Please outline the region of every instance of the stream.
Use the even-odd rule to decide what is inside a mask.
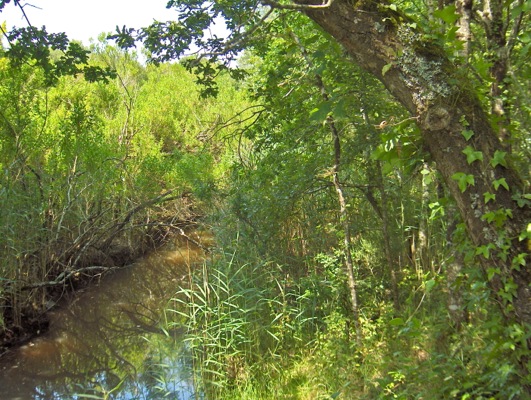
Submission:
[[[188,357],[181,330],[175,329],[168,332],[163,330],[165,320],[176,314],[164,312],[178,288],[187,284],[191,268],[203,259],[203,252],[191,243],[180,240],[134,264],[105,276],[98,285],[94,285],[75,296],[73,300],[51,312],[50,330],[17,349],[11,350],[0,358],[0,400],[55,399],[156,399],[166,398],[185,400],[195,398]]]

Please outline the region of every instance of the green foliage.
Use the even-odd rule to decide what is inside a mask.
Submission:
[[[253,99],[265,109],[245,132],[244,157],[236,158],[226,185],[226,205],[215,218],[220,246],[227,246],[230,230],[240,231],[238,258],[241,265],[258,255],[265,263],[263,269],[280,262],[282,269],[268,269],[279,283],[287,276],[314,308],[311,323],[301,328],[300,337],[317,326],[317,338],[304,349],[285,335],[275,334],[278,348],[286,351],[271,359],[256,359],[247,370],[259,369],[265,380],[254,374],[246,375],[245,383],[230,385],[220,379],[220,398],[271,398],[271,393],[292,398],[477,398],[518,398],[523,392],[515,353],[522,342],[521,327],[495,332],[494,326],[502,326],[500,310],[490,302],[488,286],[502,271],[494,267],[482,275],[474,255],[494,261],[508,256],[508,237],[501,237],[496,243],[475,248],[466,242],[459,227],[453,240],[455,206],[422,149],[422,140],[414,118],[408,118],[382,94],[379,85],[344,58],[341,50],[320,35],[297,15],[282,15],[267,26],[270,40],[258,42],[242,62],[251,72],[245,83]],[[327,134],[331,120],[342,134],[343,148],[340,179],[346,188],[353,217],[350,226],[356,234],[353,245],[361,308],[360,320],[365,339],[359,349],[353,339],[348,293],[342,262],[342,252],[335,250],[344,238],[337,222],[337,206],[330,182],[331,151]],[[468,164],[506,168],[512,160],[507,151],[498,150],[490,160],[476,146],[477,134],[463,121],[462,135],[470,144],[462,152]],[[394,310],[390,300],[390,278],[382,243],[381,218],[382,206],[391,215],[389,232],[392,262],[398,265],[401,310]],[[438,30],[457,21],[456,9],[453,5],[437,11],[433,39],[443,42],[458,63],[462,44],[458,43],[455,28]],[[494,207],[481,217],[500,229],[511,216],[511,209],[495,209],[497,190],[510,189],[502,176],[483,197],[484,203]],[[462,192],[480,183],[474,175],[457,171],[453,178]],[[487,79],[490,64],[481,57],[473,58],[472,68]],[[515,298],[515,283],[507,279],[501,288],[507,305]],[[263,295],[273,296],[271,280]],[[513,260],[520,269],[524,255]],[[263,317],[262,326],[270,326],[270,320]],[[455,262],[461,269],[450,274]],[[304,315],[304,301],[299,312]],[[299,356],[294,363],[291,354]]]
[[[512,319],[518,286],[507,270],[524,270],[528,256],[511,250],[515,244],[529,243],[530,230],[505,230],[517,210],[499,202],[507,191],[516,190],[501,173],[514,163],[529,179],[529,91],[525,81],[529,73],[529,34],[517,24],[528,27],[524,3],[507,3],[503,10],[514,48],[494,49],[488,26],[473,22],[469,55],[456,24],[461,16],[453,3],[432,11],[429,4],[416,1],[380,6],[397,13],[403,9],[410,15],[411,41],[431,55],[446,53],[458,71],[450,77],[438,61],[417,62],[416,48],[407,49],[380,70],[387,79],[397,65],[412,76],[406,85],[427,87],[429,92],[456,101],[470,89],[487,110],[498,104],[512,105],[505,116],[493,115],[491,123],[510,132],[506,147],[478,146],[484,132],[470,129],[473,114],[460,117],[461,135],[468,143],[458,150],[471,169],[454,173],[448,183],[463,192],[486,188],[471,197],[474,221],[485,221],[487,229],[476,234],[490,239],[479,247],[469,244],[445,185],[424,149],[425,145],[418,117],[409,115],[387,95],[381,83],[352,63],[341,48],[299,13],[267,10],[253,1],[227,2],[169,1],[180,14],[179,22],[156,22],[140,31],[122,27],[113,37],[123,48],[131,48],[137,38],[143,41],[155,65],[141,66],[131,54],[103,44],[95,46],[91,64],[97,71],[115,70],[117,75],[110,85],[82,83],[70,75],[81,73],[70,64],[86,63],[87,52],[74,45],[67,49],[63,36],[51,37],[63,54],[48,64],[52,51],[36,46],[35,54],[23,46],[30,31],[19,31],[11,50],[21,60],[37,60],[14,71],[4,58],[0,64],[1,166],[6,171],[1,180],[3,241],[7,262],[1,265],[9,282],[19,282],[26,273],[21,255],[66,242],[98,245],[81,241],[94,225],[106,232],[129,215],[128,211],[170,189],[208,210],[219,248],[210,262],[195,271],[188,286],[180,289],[171,307],[177,316],[173,324],[185,327],[197,378],[206,398],[396,398],[517,399],[525,393],[528,331]],[[344,265],[345,229],[341,222],[348,224],[359,299],[360,318],[352,317]],[[205,37],[203,31],[220,17],[231,31],[227,38]],[[160,64],[181,57],[190,46],[198,46],[213,56],[208,60],[189,58],[175,64]],[[496,83],[493,69],[501,53],[510,56],[505,80]],[[335,182],[344,186],[349,219],[341,221]],[[341,138],[340,174],[330,136],[334,129]],[[529,194],[515,193],[512,198],[520,208],[529,207]],[[136,225],[149,221],[158,209],[136,214]],[[250,49],[237,62],[247,73],[228,68],[244,47]],[[469,171],[495,168],[496,176],[484,178]],[[364,339],[356,342],[353,327],[359,322]],[[29,281],[54,275],[45,269]],[[187,70],[196,69],[200,90]],[[453,90],[456,81],[468,86]],[[236,86],[230,79],[235,75],[241,80]],[[496,96],[494,82],[503,88]]]
[[[117,71],[114,81],[90,83],[70,75],[54,77],[54,87],[49,87],[49,70],[38,64],[22,64],[17,69],[4,57],[0,57],[0,164],[3,172],[0,178],[0,196],[3,206],[0,212],[2,260],[1,275],[11,282],[8,294],[4,280],[0,286],[2,313],[15,319],[5,323],[20,324],[21,313],[39,313],[49,299],[46,287],[22,293],[19,288],[49,282],[60,286],[63,272],[92,264],[108,266],[125,262],[144,250],[148,237],[157,238],[158,225],[191,218],[190,197],[206,200],[211,197],[226,156],[224,140],[217,138],[226,134],[220,122],[231,118],[234,107],[243,107],[244,101],[236,92],[229,77],[221,77],[220,97],[225,99],[225,105],[202,100],[191,76],[179,65],[145,68],[133,56],[101,43],[94,46],[90,66]],[[109,257],[116,247],[129,248],[131,255],[122,259]],[[166,206],[171,193],[173,201]]]
[[[9,44],[8,48],[5,53],[14,69],[28,63],[42,69],[44,76],[45,85],[52,85],[57,83],[61,76],[75,76],[82,73],[88,82],[107,81],[115,77],[115,73],[110,69],[89,64],[89,51],[85,49],[78,43],[69,41],[65,33],[48,33],[44,27],[39,29],[32,26],[27,28],[15,28],[8,33],[3,32]]]
[[[467,164],[471,164],[475,161],[483,161],[483,152],[474,150],[471,146],[467,146],[462,152],[467,156]]]
[[[462,172],[456,172],[452,177],[452,179],[456,180],[458,183],[459,189],[463,192],[467,191],[468,186],[474,186],[475,184],[475,180],[474,175],[468,174],[466,174]]]
[[[236,255],[221,254],[211,264],[205,265],[193,275],[191,287],[178,290],[169,311],[179,316],[175,322],[170,323],[170,328],[175,325],[185,327],[187,332],[185,342],[189,348],[193,358],[198,382],[202,390],[211,395],[223,393],[249,380],[261,380],[264,373],[277,375],[272,371],[263,370],[264,364],[273,363],[283,352],[303,342],[302,335],[313,322],[314,317],[306,314],[311,310],[309,293],[298,293],[297,288],[290,287],[291,282],[277,280],[272,274],[271,265],[265,264],[259,265],[239,264]]]

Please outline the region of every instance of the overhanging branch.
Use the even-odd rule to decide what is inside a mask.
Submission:
[[[334,0],[328,0],[324,3],[320,4],[283,4],[276,1],[270,0],[263,0],[261,4],[268,6],[272,8],[290,10],[298,10],[321,9],[330,7],[333,4]]]

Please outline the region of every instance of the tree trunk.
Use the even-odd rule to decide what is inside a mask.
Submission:
[[[331,134],[334,152],[334,161],[331,174],[339,205],[339,217],[343,230],[344,237],[343,242],[345,258],[345,266],[347,274],[350,295],[352,315],[355,329],[356,341],[358,345],[362,345],[362,334],[360,320],[357,290],[357,283],[352,255],[352,237],[351,233],[347,202],[344,193],[343,186],[339,177],[341,162],[341,145],[340,134],[332,114],[327,117],[327,124]],[[315,76],[316,84],[324,101],[328,101],[331,98],[327,91],[321,75],[317,74]],[[308,65],[312,68],[312,62],[300,40],[293,32],[292,37],[299,47]]]
[[[464,259],[462,254],[453,243],[453,238],[457,224],[457,220],[454,216],[454,221],[451,221],[447,229],[447,236],[446,240],[447,244],[447,250],[449,258],[446,268],[446,281],[448,293],[448,300],[447,307],[451,325],[456,331],[460,331],[463,323],[468,319],[468,314],[463,302],[463,298],[461,289],[458,283],[458,278],[462,271],[465,264]]]
[[[385,185],[380,161],[370,161],[367,172],[369,181],[373,182],[380,193],[380,206],[374,197],[368,184],[365,193],[367,199],[382,221],[383,248],[387,264],[387,268],[390,274],[391,292],[395,311],[400,311],[399,288],[399,269],[393,255],[391,243],[391,235],[390,220],[388,211],[389,203]],[[364,105],[361,112],[364,122],[371,131],[375,131],[374,126],[368,115],[366,106]]]
[[[531,216],[530,207],[517,201],[523,190],[523,183],[516,172],[504,158],[503,147],[476,95],[459,69],[449,61],[441,47],[425,37],[412,20],[379,2],[335,0],[327,8],[305,8],[305,13],[338,41],[356,61],[361,66],[380,79],[394,97],[417,119],[425,145],[455,199],[470,236],[481,257],[482,268],[491,278],[489,283],[496,301],[507,306],[502,308],[508,318],[523,324],[531,324],[531,273],[524,265],[530,261],[525,242],[518,237],[524,235]]]
[[[383,179],[383,175],[381,167],[380,161],[375,161],[375,170],[377,186],[380,192],[381,204],[382,230],[384,250],[387,266],[390,273],[391,283],[391,287],[394,309],[400,311],[399,290],[398,286],[399,282],[399,271],[397,271],[396,264],[392,253],[390,220],[388,211],[389,203],[386,190]]]
[[[428,230],[429,212],[429,207],[430,193],[426,175],[422,174],[421,191],[421,199],[419,215],[418,233],[417,252],[418,250],[420,268],[423,274],[430,270],[435,277],[435,270],[432,264],[431,257],[429,251],[429,234]],[[428,171],[429,167],[428,163],[424,162],[423,170]]]
[[[459,15],[457,35],[463,44],[463,48],[460,52],[461,56],[467,63],[470,55],[472,34],[471,31],[471,26],[473,6],[473,0],[455,0],[456,11]]]

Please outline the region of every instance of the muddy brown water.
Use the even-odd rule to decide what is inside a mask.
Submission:
[[[183,338],[183,329],[179,327],[175,314],[164,311],[175,304],[170,301],[180,287],[186,286],[191,268],[203,260],[204,254],[199,248],[187,241],[180,241],[170,245],[139,262],[106,276],[99,285],[90,287],[69,303],[52,312],[49,331],[19,348],[10,351],[0,358],[0,400],[53,399],[157,399],[161,398],[182,399],[194,399],[194,387],[189,370],[189,360]],[[169,318],[174,318],[173,329],[163,330]]]

